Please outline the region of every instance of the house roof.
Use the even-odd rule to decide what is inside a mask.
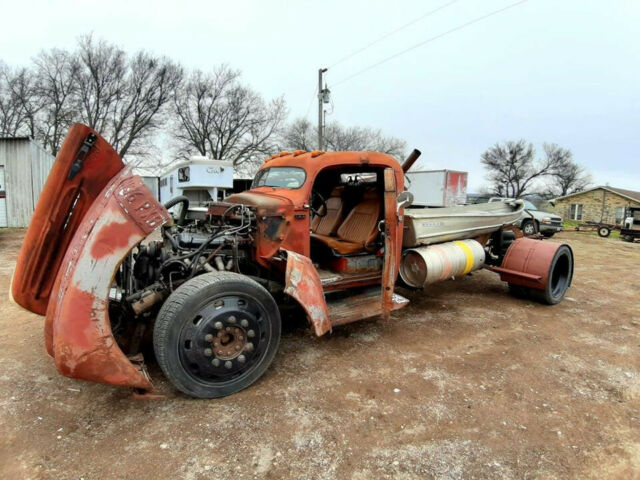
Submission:
[[[556,201],[597,190],[602,189],[618,195],[622,196],[635,202],[640,202],[640,192],[631,190],[624,189],[608,186],[598,186],[590,189],[585,190],[577,192],[563,196],[555,198],[554,201]]]

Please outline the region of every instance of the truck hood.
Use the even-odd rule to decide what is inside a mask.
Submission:
[[[253,190],[229,195],[225,200],[226,203],[238,203],[253,206],[266,213],[275,213],[284,207],[291,207],[293,203],[290,198],[279,194],[277,190],[273,192],[259,191]]]

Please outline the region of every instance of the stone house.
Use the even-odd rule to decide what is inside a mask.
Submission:
[[[549,210],[562,216],[564,220],[600,222],[614,224],[621,224],[624,218],[625,208],[631,206],[640,207],[640,192],[628,190],[607,186],[599,186],[590,189],[556,198],[550,202]]]

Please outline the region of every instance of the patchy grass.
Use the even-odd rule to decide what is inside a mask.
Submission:
[[[597,231],[595,228],[591,230],[583,230],[585,224],[583,222],[572,220],[563,220],[563,229],[567,231],[576,231],[578,227],[582,228],[578,232],[582,234],[593,235],[597,235]],[[609,238],[620,238],[620,232],[616,230],[612,230]]]

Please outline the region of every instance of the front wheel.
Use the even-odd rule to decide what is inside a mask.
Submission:
[[[269,292],[255,281],[237,273],[222,272],[204,274],[187,281],[172,293],[162,307],[157,317],[153,334],[154,351],[158,362],[165,375],[177,389],[190,396],[200,398],[217,398],[235,393],[249,386],[263,374],[272,362],[279,344],[281,329],[281,318],[276,304]]]

